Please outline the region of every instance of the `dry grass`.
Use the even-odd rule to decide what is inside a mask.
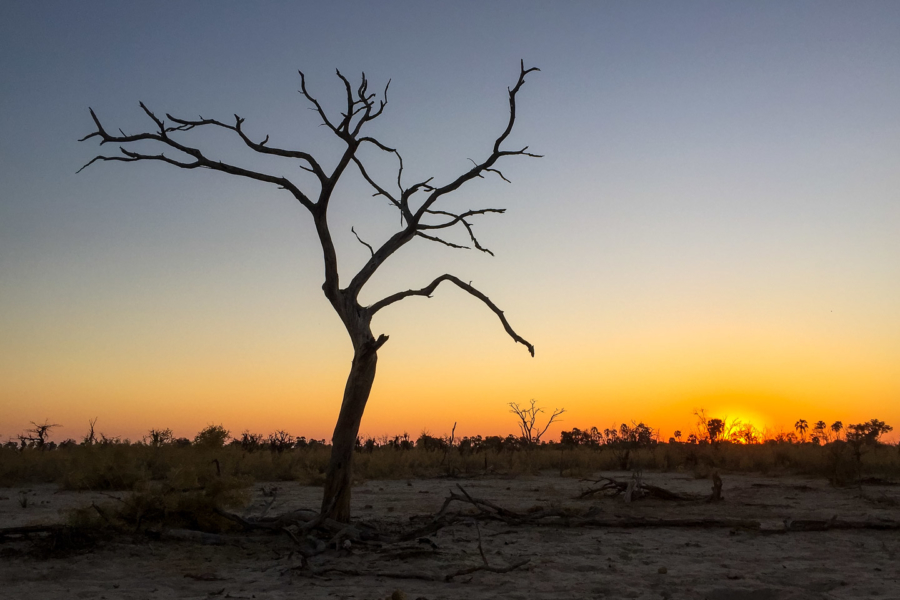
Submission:
[[[842,442],[819,447],[812,444],[772,443],[754,445],[722,444],[663,444],[631,449],[627,455],[615,447],[564,447],[555,443],[532,448],[470,451],[415,448],[380,447],[357,453],[354,471],[356,479],[410,479],[443,476],[505,475],[509,476],[554,471],[565,477],[586,477],[595,471],[620,469],[689,472],[704,478],[713,471],[816,476],[838,485],[850,484],[860,477],[900,478],[900,453],[897,446],[882,444],[865,448],[858,463],[850,445]],[[0,448],[0,487],[53,482],[68,490],[133,490],[150,482],[172,481],[179,478],[203,479],[213,475],[249,481],[294,481],[313,485],[322,483],[331,447],[320,445],[289,449],[279,452],[262,449],[249,452],[237,445],[218,447],[113,443],[62,447],[53,450]]]

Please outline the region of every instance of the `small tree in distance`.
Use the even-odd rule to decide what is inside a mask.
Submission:
[[[536,445],[540,444],[541,437],[546,433],[552,423],[561,415],[565,413],[565,409],[555,409],[546,423],[542,428],[537,422],[538,414],[544,412],[542,408],[536,406],[536,401],[532,399],[529,407],[523,407],[516,403],[509,403],[512,413],[516,415],[521,434],[521,438],[527,445]]]
[[[210,448],[214,449],[223,447],[225,443],[230,437],[230,432],[221,425],[216,425],[210,424],[196,435],[193,444],[200,447]]]
[[[98,419],[97,417],[89,420],[89,429],[87,435],[86,433],[82,440],[82,445],[88,446],[92,446],[97,442],[96,437],[95,430],[95,426]]]
[[[830,428],[834,435],[835,440],[838,440],[840,437],[840,433],[843,429],[843,425],[842,421],[835,421],[830,427]]]
[[[144,440],[147,444],[153,447],[160,447],[172,443],[174,439],[173,431],[169,428],[164,429],[151,429],[145,437]],[[198,434],[198,440],[202,434]],[[209,430],[208,427],[204,432]]]
[[[721,441],[724,437],[725,427],[725,423],[722,419],[716,418],[712,418],[707,421],[707,431],[709,440],[712,444]]]
[[[496,314],[507,334],[534,354],[534,346],[516,333],[501,310],[484,293],[462,279],[450,274],[440,275],[423,288],[399,291],[366,306],[359,303],[360,291],[389,258],[414,239],[434,242],[452,248],[470,248],[445,239],[440,234],[454,227],[464,229],[472,248],[491,254],[474,235],[472,218],[506,212],[501,208],[452,210],[440,202],[469,182],[491,173],[508,181],[495,165],[503,158],[517,156],[539,157],[523,148],[510,150],[502,148],[516,121],[516,98],[528,74],[540,69],[525,67],[522,61],[516,85],[508,89],[509,115],[505,126],[486,155],[461,174],[444,184],[433,183],[433,177],[404,185],[404,163],[398,150],[363,132],[370,122],[381,116],[387,104],[388,81],[381,98],[369,91],[365,73],[356,88],[337,70],[346,94],[346,103],[338,116],[330,115],[308,90],[304,74],[300,71],[300,92],[344,148],[334,168],[328,170],[309,152],[270,146],[268,136],[255,142],[244,128],[244,119],[237,115],[229,122],[205,118],[187,119],[165,114],[165,121],[140,102],[140,107],[153,123],[151,131],[135,134],[109,133],[91,108],[90,113],[97,130],[80,140],[97,138],[101,144],[120,144],[120,154],[95,156],[82,169],[98,161],[136,162],[150,161],[190,170],[201,168],[273,185],[293,197],[311,216],[321,248],[324,268],[323,293],[344,325],[352,343],[353,357],[332,439],[332,455],[327,471],[322,503],[322,515],[344,522],[350,519],[351,463],[363,413],[374,381],[378,350],[389,340],[387,335],[374,336],[370,323],[377,312],[409,297],[429,297],[442,282],[451,283],[480,301]],[[400,229],[377,247],[365,242],[352,227],[351,231],[371,256],[349,282],[340,282],[337,253],[327,215],[336,186],[351,164],[374,191],[373,195],[387,200],[400,216]],[[299,163],[300,168],[312,174],[317,184],[302,186],[275,171],[255,170],[218,160],[205,150],[184,141],[188,133],[201,128],[234,132],[241,144],[262,155],[290,160],[292,170]],[[395,157],[398,165],[389,185],[368,171],[358,151],[365,146]],[[147,153],[147,143],[162,147],[158,153]],[[166,156],[161,150],[175,151],[175,156]]]
[[[47,439],[52,429],[61,426],[57,424],[52,424],[46,419],[45,422],[41,424],[31,421],[33,428],[26,430],[24,434],[18,436],[20,441],[21,447],[31,446],[41,450],[47,448]]]

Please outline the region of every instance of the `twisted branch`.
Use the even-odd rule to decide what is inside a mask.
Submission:
[[[355,236],[358,241],[363,245],[368,248],[371,254],[374,255],[374,250],[372,246],[361,239],[359,235],[355,231],[354,227],[351,227],[351,231]]]
[[[388,306],[406,298],[414,296],[430,297],[439,284],[445,281],[449,281],[480,300],[498,316],[505,330],[514,341],[523,344],[529,351],[532,357],[534,356],[534,346],[515,332],[507,320],[502,310],[498,307],[484,294],[472,286],[449,274],[445,274],[438,277],[427,286],[421,289],[398,292],[379,301],[370,306],[368,310],[371,315]]]
[[[473,167],[446,185],[438,186],[432,183],[433,178],[424,179],[408,187],[403,186],[403,158],[397,150],[370,136],[360,136],[363,126],[382,114],[387,104],[390,80],[386,83],[381,99],[369,91],[365,72],[355,90],[340,70],[335,73],[344,86],[346,105],[338,120],[330,118],[321,104],[308,90],[305,75],[300,70],[300,92],[318,114],[324,125],[347,145],[335,168],[328,174],[313,156],[306,152],[270,146],[268,135],[260,141],[252,140],[243,129],[245,120],[235,113],[233,123],[201,116],[196,119],[175,117],[167,113],[164,120],[158,117],[141,102],[140,107],[155,125],[152,131],[130,135],[119,129],[117,134],[108,133],[92,108],[90,112],[96,129],[79,141],[98,138],[100,145],[111,143],[121,144],[119,154],[94,156],[78,172],[99,161],[124,162],[155,161],[186,169],[205,168],[276,185],[289,192],[313,214],[325,264],[325,294],[350,330],[358,326],[360,290],[382,264],[407,243],[417,237],[453,248],[466,249],[470,247],[448,241],[433,234],[433,230],[445,229],[460,224],[465,228],[474,248],[493,255],[491,251],[481,245],[475,235],[471,218],[487,214],[502,214],[505,209],[487,208],[456,213],[435,208],[435,203],[470,180],[484,177],[484,173],[494,173],[505,181],[509,181],[494,164],[504,156],[540,156],[528,151],[527,146],[519,150],[505,150],[501,147],[512,131],[516,117],[516,97],[528,74],[539,69],[526,67],[520,61],[520,72],[515,85],[508,89],[509,115],[505,128],[495,140],[490,155],[480,163],[472,161]],[[340,288],[336,252],[327,221],[327,211],[334,189],[347,166],[354,163],[364,179],[374,190],[374,196],[384,196],[401,214],[401,229],[376,249],[365,241],[351,228],[358,241],[370,251],[370,258],[345,288]],[[243,144],[257,153],[300,161],[300,167],[316,176],[322,186],[314,200],[287,178],[249,169],[212,159],[198,148],[178,141],[181,136],[199,127],[227,129],[237,134]],[[398,293],[385,298],[366,309],[365,316],[370,319],[375,312],[406,297],[427,296],[443,281],[449,281],[479,299],[495,313],[513,340],[526,346],[533,357],[535,348],[512,329],[501,310],[483,293],[451,275],[442,275],[425,288]],[[355,154],[363,142],[396,156],[398,161],[396,183],[399,193],[393,192],[378,183]],[[140,152],[124,146],[146,140],[176,151],[181,155],[170,156],[162,152]],[[414,211],[410,204],[419,192],[426,195]],[[444,217],[443,221],[427,224],[425,217]]]
[[[242,127],[245,119],[235,114],[235,125],[230,125],[214,119],[204,119],[201,115],[198,120],[194,120],[177,118],[168,113],[166,115],[169,120],[181,126],[177,128],[170,128],[171,131],[188,131],[194,128],[209,125],[231,130],[238,134],[244,143],[250,148],[259,153],[302,160],[306,162],[308,166],[300,165],[314,174],[321,180],[325,179],[325,174],[321,167],[311,154],[305,152],[289,150],[267,146],[269,136],[259,143],[254,142],[243,132]]]
[[[503,209],[485,209],[458,214],[436,210],[432,207],[442,197],[460,188],[463,184],[476,178],[482,178],[485,172],[495,173],[505,181],[509,181],[494,165],[499,159],[506,156],[518,156],[541,157],[529,151],[527,146],[519,150],[502,150],[501,146],[513,129],[516,117],[516,98],[528,74],[539,68],[525,68],[522,60],[516,85],[508,89],[510,112],[505,129],[495,140],[490,155],[481,163],[473,162],[473,167],[449,183],[441,186],[432,185],[432,177],[404,189],[401,180],[403,165],[402,159],[396,150],[371,137],[361,138],[357,142],[369,142],[384,151],[396,154],[400,163],[396,182],[401,192],[399,198],[391,194],[371,177],[358,159],[354,159],[364,178],[375,189],[375,195],[383,195],[401,211],[401,224],[406,220],[407,227],[388,239],[353,278],[345,291],[357,298],[361,289],[385,260],[415,237],[421,237],[453,248],[466,249],[470,247],[451,243],[424,232],[430,229],[439,229],[462,223],[466,230],[474,248],[492,255],[491,251],[481,245],[474,233],[469,217],[490,213],[502,213]],[[434,225],[422,222],[426,215],[440,214],[450,217],[449,221]],[[429,194],[414,211],[410,206],[411,198],[420,191]]]
[[[490,170],[498,159],[504,156],[513,156],[518,155],[538,158],[542,156],[528,152],[528,145],[519,150],[501,150],[501,146],[513,129],[516,117],[516,95],[524,84],[526,75],[539,69],[535,67],[525,69],[524,61],[520,61],[520,73],[516,85],[508,90],[509,106],[509,117],[506,128],[495,141],[492,151],[488,158],[481,163],[475,163],[471,169],[447,185],[436,188],[422,205],[416,213],[417,220],[423,216],[440,197],[459,188],[465,183],[477,177],[481,177],[482,172]],[[501,173],[494,170],[505,180]]]
[[[307,196],[288,179],[251,170],[207,158],[199,149],[180,143],[169,136],[170,133],[187,131],[195,126],[189,122],[183,122],[177,127],[169,127],[141,102],[140,106],[156,125],[158,130],[154,133],[149,132],[133,135],[127,135],[120,131],[121,135],[112,135],[107,132],[94,111],[88,108],[96,127],[95,131],[78,140],[83,141],[96,137],[100,137],[100,144],[113,143],[127,144],[139,141],[155,141],[194,158],[194,162],[186,162],[168,157],[163,154],[146,154],[127,150],[120,146],[121,156],[98,155],[81,167],[80,172],[97,161],[135,162],[145,160],[160,161],[185,169],[193,169],[201,167],[255,180],[274,184],[281,188],[289,191],[303,206],[312,211],[315,205]]]

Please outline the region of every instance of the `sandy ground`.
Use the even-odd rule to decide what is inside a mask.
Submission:
[[[112,542],[62,558],[34,558],[21,542],[0,543],[0,597],[20,599],[116,598],[139,599],[186,598],[341,598],[370,599],[394,597],[438,599],[626,598],[736,600],[801,600],[824,598],[900,598],[900,531],[844,530],[774,534],[728,529],[511,527],[499,522],[481,523],[482,546],[491,565],[501,567],[529,558],[527,566],[508,573],[475,572],[448,582],[340,574],[312,577],[297,568],[301,561],[287,536],[242,537],[222,546],[172,541],[150,541],[144,536]],[[523,511],[536,505],[585,509],[594,506],[602,516],[699,517],[741,517],[757,519],[776,529],[784,519],[900,519],[900,486],[866,486],[864,490],[832,488],[820,480],[723,475],[725,502],[714,504],[645,500],[627,503],[620,498],[574,499],[589,484],[548,474],[536,477],[454,480],[372,481],[354,488],[354,515],[387,526],[410,526],[410,516],[436,513],[451,487],[460,482],[471,495]],[[376,551],[358,546],[317,556],[311,561],[313,567],[332,565],[347,569],[397,575],[417,573],[440,576],[480,564],[477,530],[472,522],[454,524],[428,537],[435,545],[411,542]],[[0,488],[0,527],[59,521],[66,509],[108,499],[99,494],[60,491],[49,486],[24,489]],[[259,485],[248,515],[265,503],[261,488],[277,486],[277,499],[269,514],[317,505],[321,489],[289,483]],[[644,474],[646,482],[680,492],[707,494],[711,483],[682,474]],[[28,500],[27,508],[20,505],[22,493]]]

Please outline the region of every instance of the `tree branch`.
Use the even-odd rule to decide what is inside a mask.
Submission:
[[[266,146],[269,139],[268,135],[262,142],[257,143],[252,141],[242,130],[244,119],[235,114],[235,125],[230,125],[214,119],[205,119],[201,116],[198,120],[193,120],[177,118],[167,113],[167,118],[173,122],[180,124],[179,128],[170,128],[170,131],[188,131],[196,127],[210,125],[230,130],[236,132],[248,147],[259,153],[302,160],[309,164],[307,170],[313,173],[321,180],[325,178],[324,172],[319,164],[310,153],[288,150]]]
[[[428,214],[442,215],[447,216],[452,218],[452,220],[439,224],[432,225],[430,224],[419,224],[418,229],[422,230],[447,228],[469,217],[491,213],[502,214],[506,212],[506,209],[488,208],[483,209],[469,210],[459,214],[455,214],[447,211],[435,210],[429,210]]]
[[[374,251],[372,246],[361,239],[360,237],[355,231],[354,227],[351,227],[351,231],[355,236],[358,241],[363,245],[369,249],[371,255],[374,256]]]
[[[100,145],[113,142],[121,145],[119,155],[98,155],[86,163],[78,172],[98,161],[134,162],[139,161],[159,161],[184,169],[206,168],[275,185],[290,192],[312,215],[322,247],[325,266],[324,293],[349,329],[359,315],[358,295],[361,289],[381,265],[395,252],[416,236],[455,248],[467,248],[431,234],[431,230],[444,229],[460,223],[465,227],[474,247],[490,254],[476,239],[470,218],[481,214],[504,213],[504,209],[471,210],[459,213],[436,210],[432,207],[442,196],[456,190],[467,181],[491,172],[509,181],[494,165],[501,157],[514,155],[539,156],[526,150],[502,150],[501,146],[512,130],[516,116],[516,96],[526,78],[535,68],[526,69],[520,61],[520,74],[514,87],[508,88],[510,111],[505,129],[496,139],[489,157],[446,185],[435,187],[430,177],[405,189],[402,182],[404,163],[399,152],[374,138],[360,135],[364,125],[382,114],[388,101],[389,80],[385,86],[382,100],[368,90],[368,80],[363,72],[358,88],[354,89],[347,78],[337,71],[345,90],[347,106],[339,121],[333,121],[307,87],[304,73],[300,70],[300,92],[329,129],[347,145],[338,163],[328,174],[310,153],[268,146],[268,136],[257,143],[243,131],[244,119],[235,114],[233,123],[207,118],[187,119],[166,114],[168,124],[141,103],[140,107],[153,122],[156,130],[130,135],[121,130],[114,135],[108,132],[92,109],[89,111],[97,129],[79,141],[98,138]],[[329,228],[327,212],[335,187],[350,162],[355,163],[367,184],[401,211],[401,229],[376,249],[362,240],[352,227],[351,232],[370,250],[370,258],[344,289],[340,288],[336,252]],[[198,148],[181,143],[177,138],[196,128],[206,126],[234,131],[247,147],[261,154],[299,160],[301,168],[314,174],[322,185],[314,202],[287,178],[244,168],[211,159]],[[396,180],[399,193],[390,192],[368,172],[356,153],[362,142],[368,142],[385,152],[396,155],[399,163]],[[500,310],[484,294],[453,276],[443,275],[423,290],[410,290],[385,298],[366,311],[369,317],[382,308],[411,295],[428,295],[441,281],[450,281],[481,300],[498,315],[507,333],[534,353],[534,347],[515,333]],[[169,156],[162,153],[132,151],[130,144],[145,141],[163,145],[189,157]],[[420,192],[428,194],[414,212],[410,207],[411,199]],[[430,224],[421,222],[428,215],[442,215],[446,221]]]
[[[154,141],[170,147],[194,158],[194,162],[184,162],[167,157],[163,154],[146,154],[130,151],[120,146],[120,150],[124,156],[96,156],[82,167],[78,173],[97,161],[109,161],[132,162],[143,160],[152,160],[164,162],[185,169],[192,169],[202,167],[230,174],[273,184],[292,193],[295,198],[309,210],[314,210],[315,205],[307,196],[288,179],[254,171],[207,158],[199,149],[184,145],[172,139],[168,134],[174,131],[185,131],[186,124],[176,128],[168,127],[149,110],[144,104],[140,103],[141,107],[154,122],[159,130],[155,133],[143,133],[135,135],[111,135],[104,128],[93,110],[88,108],[98,130],[78,140],[83,141],[99,136],[101,145],[110,142],[125,144],[140,141]]]
[[[455,249],[471,249],[467,246],[464,246],[455,244],[451,242],[444,240],[438,237],[425,234],[419,231],[415,233],[419,237],[442,244]]]
[[[481,176],[482,172],[491,170],[495,162],[501,157],[519,155],[538,158],[542,156],[527,152],[528,147],[515,151],[504,151],[500,149],[501,144],[506,140],[513,128],[516,117],[516,96],[524,83],[526,75],[534,71],[540,71],[535,67],[525,69],[524,61],[520,61],[520,73],[516,85],[508,90],[509,104],[509,117],[506,128],[495,141],[492,152],[484,162],[475,164],[470,170],[460,176],[449,184],[434,189],[428,198],[416,212],[415,217],[416,222],[423,216],[440,197],[457,189],[468,181]],[[496,169],[492,170],[497,173],[506,180]]]
[[[493,168],[497,160],[505,156],[521,155],[535,157],[540,156],[526,151],[527,147],[514,151],[501,150],[500,147],[512,130],[516,116],[516,95],[521,88],[528,74],[539,69],[524,67],[524,62],[520,62],[520,72],[516,85],[508,90],[510,107],[509,117],[506,128],[495,141],[491,154],[484,162],[475,164],[471,169],[448,184],[440,187],[431,186],[432,177],[403,190],[400,180],[400,173],[398,173],[398,185],[402,191],[399,199],[400,209],[406,217],[407,227],[388,239],[352,279],[346,290],[350,296],[356,298],[362,288],[384,261],[422,231],[432,227],[420,224],[423,217],[432,211],[432,206],[444,195],[456,190],[466,182],[481,176],[484,171],[494,172],[506,180],[502,173]],[[409,208],[410,198],[420,190],[430,194],[414,213]],[[460,217],[457,222],[463,222],[475,247],[483,252],[493,253],[480,245],[475,236],[470,223],[465,222],[465,217]],[[385,151],[393,151],[374,139],[360,138],[359,142],[369,141]],[[385,189],[380,186],[372,185],[380,194]],[[368,177],[367,182],[374,185],[374,180]],[[499,209],[488,210],[484,212],[499,212]]]
[[[324,110],[316,99],[310,95],[306,87],[305,76],[303,72],[298,70],[298,72],[301,78],[301,88],[300,92],[309,102],[313,104],[317,112],[325,125],[340,137],[342,137],[336,127],[329,120]]]
[[[564,409],[554,409],[552,414],[545,427],[535,436],[538,441],[546,432],[555,420],[564,413],[567,411]]]
[[[389,296],[375,303],[369,307],[369,313],[373,315],[383,308],[411,296],[420,296],[429,297],[442,281],[449,281],[480,300],[498,316],[505,330],[513,340],[526,346],[533,358],[534,354],[534,346],[515,332],[510,325],[502,311],[484,294],[472,286],[449,274],[445,274],[438,277],[427,286],[421,289],[399,292]]]
[[[395,206],[402,211],[402,209],[399,201],[395,198],[387,191],[374,181],[368,173],[361,161],[355,155],[351,158],[357,166],[362,176],[376,192],[373,196],[381,195],[385,197]]]
[[[493,251],[481,246],[475,235],[471,224],[466,219],[466,217],[491,213],[496,213],[500,214],[505,213],[505,209],[500,209],[486,208],[488,209],[470,210],[458,215],[447,211],[433,210],[428,211],[429,214],[438,214],[453,217],[450,221],[436,225],[420,224],[416,225],[418,230],[439,229],[446,228],[461,222],[466,229],[475,248],[494,257]],[[422,235],[419,231],[417,234]],[[429,237],[424,235],[421,237]]]

